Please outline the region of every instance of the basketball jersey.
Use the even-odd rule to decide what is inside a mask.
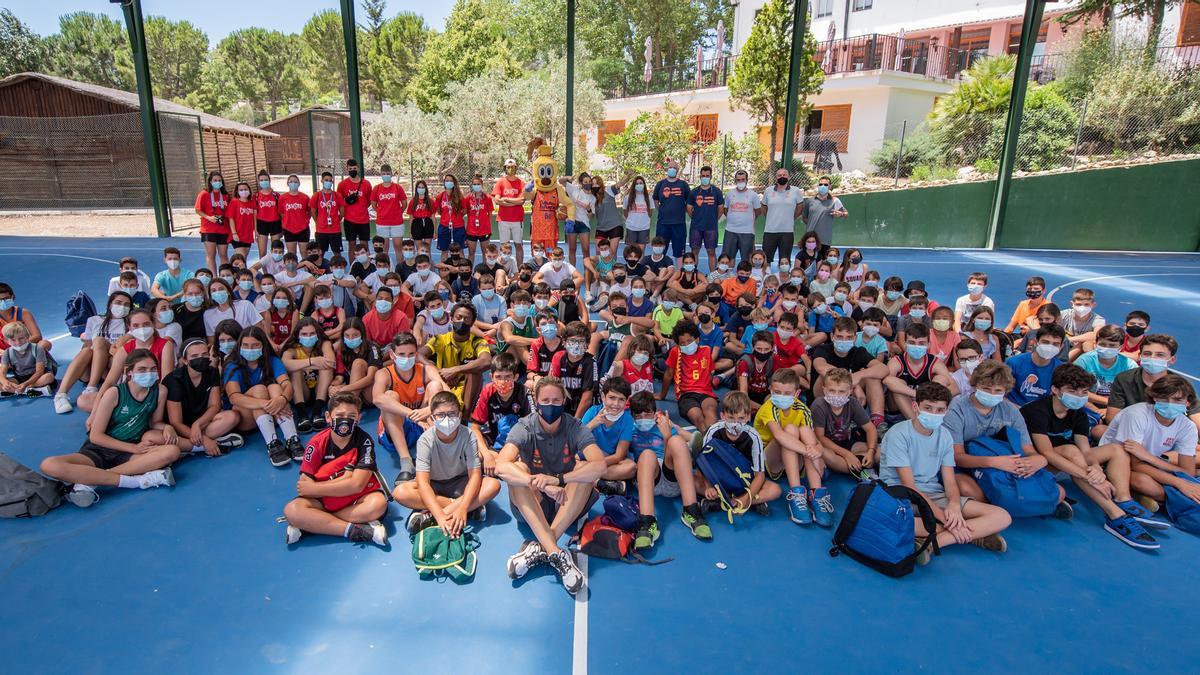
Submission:
[[[106,433],[117,440],[136,444],[148,429],[153,415],[157,408],[159,388],[157,383],[149,388],[145,399],[137,401],[130,392],[128,383],[117,384],[118,400],[111,414]]]

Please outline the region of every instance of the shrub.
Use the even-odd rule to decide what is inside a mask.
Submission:
[[[1031,86],[1025,99],[1024,112],[1014,168],[1023,171],[1040,171],[1064,165],[1067,161],[1067,151],[1073,146],[1078,123],[1078,119],[1070,104],[1061,96],[1048,87]],[[999,158],[1003,143],[1006,121],[1005,116],[993,121],[990,134],[981,151],[982,159]]]
[[[940,147],[927,130],[922,129],[909,134],[904,140],[902,154],[899,158],[901,177],[910,177],[915,166],[922,164],[936,164],[941,157]],[[882,176],[895,176],[898,155],[901,151],[899,139],[888,139],[871,154],[869,159],[875,168],[875,174]]]
[[[914,167],[911,175],[912,181],[947,180],[952,180],[957,178],[957,172],[955,168],[943,165],[933,165],[924,164]]]

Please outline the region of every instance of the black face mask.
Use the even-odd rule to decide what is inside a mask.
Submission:
[[[761,363],[765,363],[767,361],[771,358],[772,354],[771,352],[764,353],[756,351],[753,353],[755,360]]]
[[[520,282],[529,282],[531,279],[531,275],[527,274],[521,274],[519,278]]]
[[[320,259],[320,254],[313,254],[306,256],[307,260],[312,261],[310,262],[315,262]]]
[[[1146,329],[1145,327],[1139,326],[1127,325],[1125,329],[1126,334],[1133,338],[1137,338],[1141,336],[1145,333]]]
[[[452,326],[455,333],[460,335],[464,335],[468,333],[470,329],[471,325],[467,322],[463,322],[454,322]]]
[[[618,283],[624,282],[627,278],[625,274],[614,274],[614,280]]]
[[[720,295],[714,295],[712,296],[708,296],[708,301],[714,303],[714,304],[718,303],[722,300],[722,296]]]
[[[373,247],[373,251],[374,251],[376,255],[381,254],[385,251],[383,247]]]
[[[1026,290],[1026,296],[1031,299],[1035,299],[1040,298],[1043,294],[1043,292],[1039,290]]]
[[[202,357],[191,358],[188,362],[188,366],[194,370],[202,373],[211,369],[211,361],[209,357],[206,356]]]
[[[741,306],[737,308],[738,314],[743,317],[748,317],[752,313],[753,309],[752,307]]]
[[[469,271],[465,272],[459,272],[459,278],[464,281],[470,280],[472,273]]]
[[[331,427],[333,433],[343,438],[351,435],[356,425],[356,420],[351,417],[338,417],[333,419]]]
[[[348,176],[352,178],[357,177],[358,175],[358,170],[356,169],[350,169],[348,172]]]
[[[779,177],[781,178],[777,178],[777,184],[781,186],[786,186],[790,180],[786,177]]]
[[[701,324],[705,324],[709,323],[712,319],[712,314],[698,314],[698,318]]]
[[[639,261],[639,258],[633,257],[630,257],[626,258],[628,265],[632,267],[637,265]]]

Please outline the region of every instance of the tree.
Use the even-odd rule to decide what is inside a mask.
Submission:
[[[334,95],[344,102],[348,100],[347,85],[346,52],[340,13],[336,10],[326,10],[311,17],[301,31],[301,39],[303,47],[303,59],[309,69],[308,74],[312,88],[321,96]]]
[[[373,95],[379,102],[401,103],[408,99],[406,87],[415,74],[430,34],[423,17],[412,12],[402,12],[383,23],[377,36],[372,35],[366,48],[366,66],[362,71],[367,74]]]
[[[63,15],[59,18],[59,33],[48,37],[47,44],[52,72],[63,77],[133,92],[136,83],[129,40],[122,23],[105,15],[87,12],[76,12]]]
[[[967,71],[951,93],[940,98],[929,116],[931,132],[942,149],[942,153],[948,163],[973,164],[981,154],[996,120],[1004,121],[1011,95],[1016,58],[1010,55],[999,55],[978,60]]]
[[[199,86],[187,94],[184,100],[185,105],[208,113],[225,117],[238,100],[239,95],[234,86],[232,76],[218,45],[211,57],[205,63],[200,77]]]
[[[160,97],[178,101],[184,100],[188,94],[199,88],[203,69],[208,57],[209,41],[206,34],[188,21],[172,21],[163,17],[151,16],[146,19],[145,26],[147,55],[155,94]]]
[[[280,105],[286,109],[288,103],[302,98],[304,87],[299,68],[302,50],[298,37],[260,28],[248,28],[232,32],[217,45],[217,53],[228,68],[230,84],[242,99],[248,102],[258,122],[278,118]]]
[[[688,123],[679,106],[667,100],[661,111],[640,113],[623,131],[606,137],[604,151],[619,172],[653,177],[662,174],[668,160],[681,161],[693,152],[695,131]]]
[[[1160,42],[1164,16],[1169,8],[1182,4],[1186,0],[1081,0],[1058,19],[1062,22],[1069,25],[1084,21],[1096,16],[1101,17],[1104,27],[1109,27],[1113,19],[1134,18],[1147,24],[1146,54],[1148,60],[1154,60]]]
[[[1,9],[0,14],[0,78],[16,73],[36,71],[41,69],[46,60],[46,53],[41,38],[8,9]]]
[[[730,101],[735,107],[748,111],[759,123],[770,124],[770,145],[772,158],[777,144],[780,123],[786,111],[794,0],[769,0],[757,16],[740,56],[735,60],[729,82]],[[816,42],[810,30],[805,37],[799,75],[797,110],[797,120],[804,120],[809,113],[808,97],[820,93],[825,76],[814,56],[816,50]],[[789,147],[783,152],[792,152]]]
[[[418,65],[419,76],[408,83],[408,92],[413,101],[424,111],[433,111],[444,98],[447,85],[454,82],[462,82],[491,68],[498,68],[501,72],[514,77],[520,72],[520,67],[513,55],[507,40],[505,19],[510,8],[506,0],[458,0],[447,20],[445,32],[431,37]]]

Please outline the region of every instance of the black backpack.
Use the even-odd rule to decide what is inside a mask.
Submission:
[[[937,522],[929,505],[921,494],[905,486],[889,486],[878,480],[865,480],[857,485],[835,533],[830,555],[835,557],[841,553],[892,578],[902,577],[912,572],[916,560],[931,544],[935,554],[941,555],[935,536]],[[926,530],[930,535],[920,547],[915,549],[914,507]]]
[[[46,477],[26,467],[5,454],[0,452],[0,517],[13,518],[25,518],[43,515],[61,504],[62,498],[67,492],[66,484]]]

